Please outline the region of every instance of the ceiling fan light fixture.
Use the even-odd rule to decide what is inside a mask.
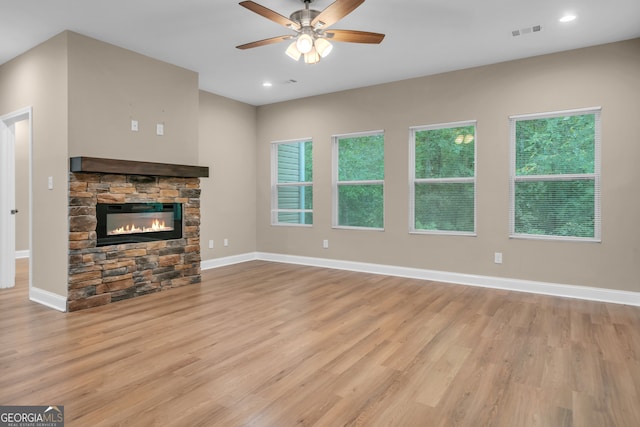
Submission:
[[[296,46],[299,52],[306,55],[307,54],[313,49],[313,45],[314,45],[313,39],[309,34],[305,33],[303,33],[298,37],[296,42]]]
[[[324,38],[317,38],[315,41],[314,45],[315,49],[322,58],[324,58],[329,55],[329,54],[333,48],[333,46],[329,41]]]
[[[298,49],[296,45],[298,43],[294,40],[285,51],[286,55],[293,59],[294,61],[298,61],[301,55],[301,53]]]
[[[314,64],[320,61],[320,56],[316,49],[312,48],[313,49],[309,52],[304,54],[304,57],[305,63],[310,64]]]
[[[315,0],[301,0],[304,5],[304,9],[294,11],[287,17],[253,1],[241,1],[239,5],[295,32],[295,34],[278,36],[243,44],[235,47],[244,50],[264,46],[289,40],[289,44],[285,51],[288,56],[297,62],[303,54],[305,63],[314,64],[329,55],[333,48],[332,42],[342,42],[376,44],[380,44],[384,38],[385,34],[353,30],[333,30],[327,31],[325,30],[342,19],[362,4],[365,0],[336,0],[321,11],[310,8],[310,4]]]

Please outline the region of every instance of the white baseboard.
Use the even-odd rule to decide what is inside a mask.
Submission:
[[[22,250],[18,251],[15,251],[15,255],[16,259],[30,258],[30,250]]]
[[[220,258],[205,260],[201,262],[201,269],[204,270],[230,265],[255,260],[257,259],[257,253],[251,253],[238,255]]]
[[[555,296],[602,302],[640,306],[640,292],[634,292],[584,286],[560,284],[508,278],[476,275],[387,265],[319,258],[259,252],[231,257],[204,261],[201,265],[203,270],[253,260],[262,260],[362,272],[450,283],[464,285]]]
[[[62,312],[66,312],[67,308],[67,298],[39,288],[31,287],[29,293],[29,299],[35,302]]]

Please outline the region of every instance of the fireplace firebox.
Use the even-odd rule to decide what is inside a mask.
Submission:
[[[130,243],[135,243],[182,238],[182,203],[162,203],[151,202],[147,203],[96,204],[96,220],[97,246],[103,246]]]

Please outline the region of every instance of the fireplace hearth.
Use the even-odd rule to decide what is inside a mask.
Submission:
[[[124,203],[118,204],[98,203],[96,207],[96,219],[97,247],[101,246],[130,243],[136,243],[176,239],[182,238],[182,203],[166,203],[148,202],[146,203]]]

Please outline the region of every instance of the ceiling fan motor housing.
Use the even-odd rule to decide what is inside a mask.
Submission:
[[[306,27],[310,26],[313,19],[318,16],[322,12],[312,9],[304,9],[293,12],[290,16],[290,19],[295,22],[298,22],[302,27]]]

